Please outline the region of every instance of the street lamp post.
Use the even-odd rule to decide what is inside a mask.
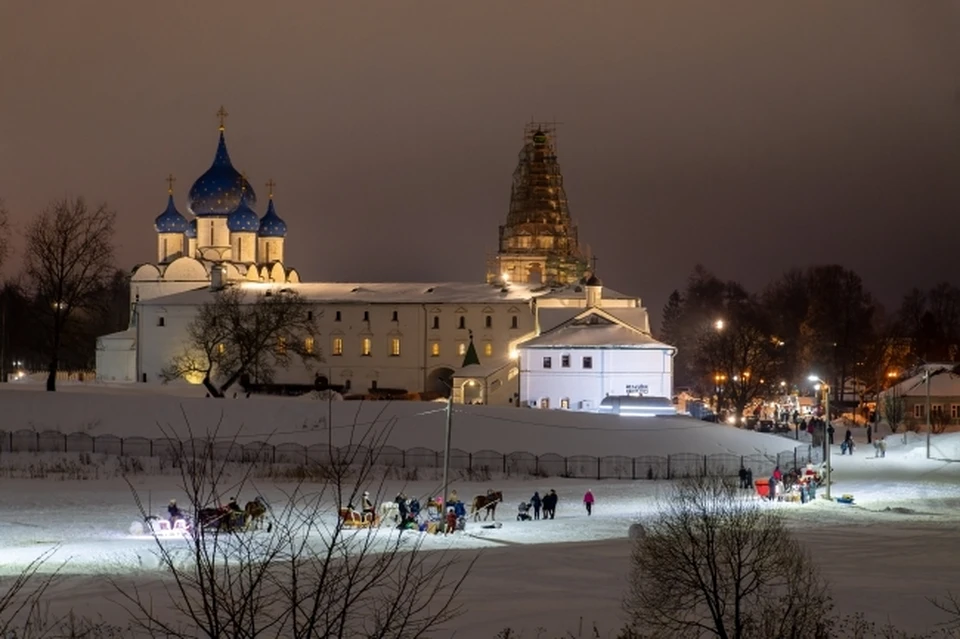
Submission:
[[[926,428],[927,432],[926,443],[926,456],[928,460],[930,458],[931,440],[931,421],[930,386],[930,379],[931,377],[929,368],[925,371],[926,401],[926,406],[925,410],[926,416]]]
[[[451,394],[447,402],[445,420],[445,440],[443,470],[443,502],[441,511],[444,515],[444,522],[449,497],[448,489],[450,458],[452,414],[453,393],[451,388]]]
[[[824,440],[824,457],[826,472],[826,500],[832,500],[831,493],[831,449],[829,441],[830,413],[829,409],[830,393],[830,388],[828,384],[816,376],[812,375],[807,379],[819,383],[822,387],[825,394],[826,427],[823,434]]]

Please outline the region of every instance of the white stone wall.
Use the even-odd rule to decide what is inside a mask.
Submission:
[[[238,232],[231,234],[232,251],[233,260],[237,262],[245,264],[256,263],[257,259],[257,243],[258,239],[256,233],[250,232]]]
[[[228,253],[231,245],[229,231],[226,217],[205,217],[197,219],[197,248],[201,251],[210,248],[222,249],[226,249]],[[224,255],[224,259],[229,259],[229,255]]]
[[[318,304],[314,305],[319,331],[314,337],[315,348],[322,352],[324,362],[315,364],[310,371],[297,361],[287,370],[277,370],[275,381],[311,383],[316,373],[323,375],[333,384],[343,384],[349,379],[352,391],[360,392],[370,388],[375,380],[378,388],[403,388],[413,392],[437,389],[436,378],[444,372],[451,373],[461,367],[464,358],[459,347],[467,348],[470,328],[474,331],[474,340],[481,363],[496,356],[501,358],[508,353],[517,337],[532,335],[534,320],[529,306],[521,303],[469,304]],[[140,319],[138,379],[142,380],[144,372],[150,382],[158,381],[162,370],[175,355],[183,351],[187,328],[197,310],[191,306],[162,306],[153,304],[142,307]],[[400,339],[400,355],[392,355],[392,339]],[[370,355],[363,355],[363,339],[370,339]],[[342,354],[335,354],[334,341],[342,339]],[[433,328],[435,317],[439,318],[439,328]],[[517,319],[517,327],[512,329],[514,315]],[[489,343],[492,355],[485,355]],[[464,328],[459,328],[462,316]],[[490,327],[485,326],[489,315]],[[435,355],[434,344],[440,351]]]
[[[649,349],[575,349],[525,348],[520,346],[520,399],[523,406],[532,402],[539,407],[545,399],[550,409],[560,408],[566,399],[570,410],[596,410],[601,400],[608,395],[627,395],[632,387],[646,385],[648,396],[671,397],[673,388],[673,359],[669,350]],[[583,366],[583,357],[592,357],[592,368],[586,370]],[[561,365],[564,354],[570,356],[570,365],[567,369]],[[544,357],[551,357],[551,368],[544,367]]]
[[[269,264],[275,262],[284,262],[284,240],[281,238],[258,238],[257,257],[257,262],[261,264]]]
[[[184,246],[185,235],[178,233],[158,233],[158,263],[164,263],[169,262],[185,255]]]

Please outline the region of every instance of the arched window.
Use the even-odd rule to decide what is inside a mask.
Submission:
[[[432,327],[434,329],[439,329],[440,327],[440,320],[439,316],[435,315],[433,318],[433,322]]]
[[[465,316],[460,315],[459,320],[458,328],[460,329],[464,329],[466,328],[465,323]]]
[[[485,328],[492,328],[492,316],[488,314],[485,318]]]

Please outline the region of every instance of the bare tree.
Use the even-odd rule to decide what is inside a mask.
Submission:
[[[227,390],[245,375],[251,375],[261,382],[270,382],[277,367],[286,369],[295,360],[306,364],[322,361],[322,351],[312,338],[317,332],[317,325],[312,311],[300,295],[293,291],[283,290],[255,293],[238,285],[214,293],[213,300],[201,306],[197,315],[187,329],[188,338],[183,352],[174,358],[161,374],[166,381],[191,376],[200,378],[212,397],[223,397]]]
[[[166,637],[342,637],[346,636],[409,639],[419,638],[460,613],[455,601],[473,562],[460,569],[445,552],[424,553],[420,536],[405,537],[394,526],[347,529],[339,508],[360,503],[361,491],[384,493],[377,453],[392,429],[378,420],[362,432],[354,425],[350,445],[337,449],[328,430],[326,453],[316,475],[324,477],[318,484],[298,486],[286,494],[282,505],[270,510],[270,527],[237,526],[228,534],[204,525],[202,510],[222,504],[222,495],[259,490],[251,479],[249,463],[239,476],[231,476],[228,462],[216,459],[212,446],[218,432],[209,433],[204,444],[192,439],[173,442],[172,453],[195,516],[186,554],[158,539],[156,550],[162,568],[173,582],[160,601],[120,582],[115,582],[135,625]],[[175,620],[163,608],[176,610]]]
[[[744,499],[733,486],[722,479],[710,476],[692,479],[678,485],[656,520],[644,525],[646,533],[635,542],[632,558],[632,575],[624,604],[633,631],[644,637],[749,639],[753,638],[814,639],[828,636],[825,618],[832,605],[825,583],[803,547],[789,534],[779,516]]]
[[[38,306],[38,311],[47,322],[48,340],[48,368],[47,391],[55,391],[59,361],[65,330],[78,313],[91,308],[113,275],[113,237],[115,213],[102,204],[94,208],[89,207],[82,198],[58,200],[48,207],[29,225],[26,235],[26,273]]]
[[[1,269],[9,253],[9,216],[4,201],[0,198],[0,269]]]
[[[883,415],[892,433],[896,433],[905,420],[906,414],[906,405],[899,386],[894,386],[886,392],[882,400]]]

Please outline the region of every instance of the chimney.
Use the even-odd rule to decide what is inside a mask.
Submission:
[[[225,286],[226,275],[224,266],[220,264],[214,264],[211,270],[211,280],[210,289],[213,291],[221,291]]]

